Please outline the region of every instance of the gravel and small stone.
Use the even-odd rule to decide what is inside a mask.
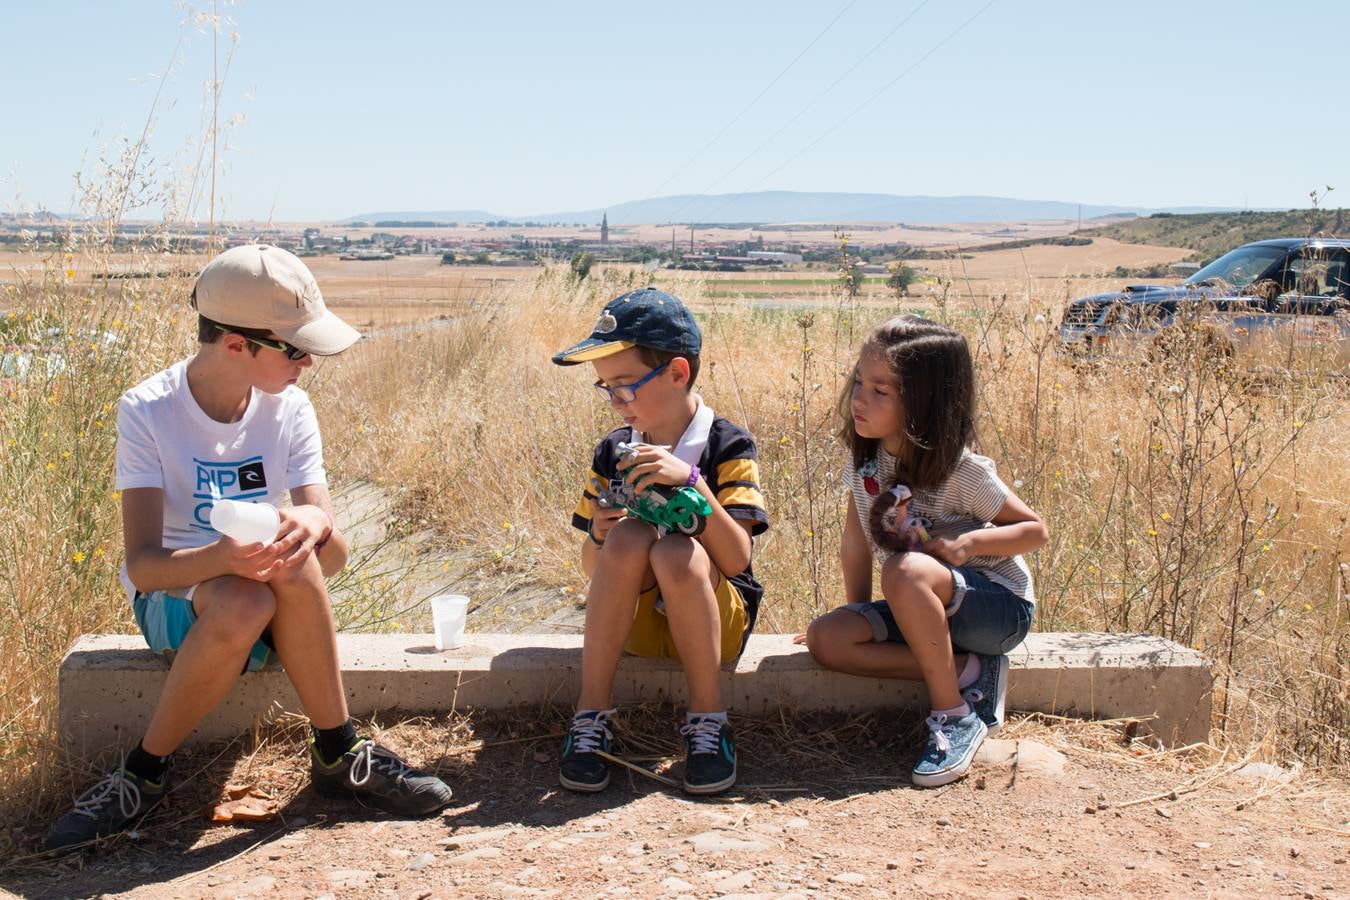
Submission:
[[[575,795],[557,787],[557,733],[563,712],[544,713],[400,724],[381,736],[411,760],[437,768],[457,792],[452,806],[430,819],[404,820],[322,799],[309,790],[299,741],[280,740],[210,762],[219,749],[177,763],[179,771],[203,770],[134,839],[120,838],[82,858],[33,858],[41,821],[16,824],[17,855],[0,862],[0,888],[22,896],[251,897],[674,897],[1068,896],[1108,894],[1350,897],[1350,784],[1285,766],[1243,771],[1219,754],[1173,753],[1119,742],[1108,726],[1067,726],[1015,720],[984,749],[969,778],[944,788],[920,791],[908,784],[919,725],[892,717],[819,718],[776,723],[739,720],[740,782],[722,798],[693,799],[634,773],[616,772],[608,790],[596,795]],[[251,826],[212,825],[201,815],[224,783],[258,783],[284,801],[281,820]],[[625,724],[633,744],[618,749],[639,764],[676,773],[673,711],[667,707]]]

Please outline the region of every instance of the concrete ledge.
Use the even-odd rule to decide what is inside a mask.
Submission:
[[[470,634],[468,645],[456,651],[436,652],[429,634],[346,634],[338,636],[344,683],[352,713],[357,716],[434,714],[453,709],[489,709],[553,702],[570,704],[579,689],[580,635]],[[1168,744],[1205,741],[1210,728],[1212,679],[1209,662],[1200,653],[1161,638],[1139,634],[1035,633],[1013,653],[1008,702],[1010,709],[1100,718],[1157,716],[1151,728]],[[129,743],[141,735],[167,675],[165,660],[149,652],[139,635],[92,635],[80,637],[63,661],[60,673],[60,733],[68,749],[83,754]],[[927,702],[923,684],[851,676],[822,669],[787,635],[754,635],[735,669],[724,672],[724,690],[733,710],[744,714],[767,714],[786,709],[854,711],[914,706]],[[195,731],[196,741],[233,737],[280,710],[300,712],[298,701],[283,671],[275,668],[241,677],[231,695]],[[615,703],[686,700],[685,681],[678,661],[625,657],[615,684]]]

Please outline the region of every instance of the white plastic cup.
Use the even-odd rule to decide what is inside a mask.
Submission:
[[[211,524],[214,529],[242,544],[269,543],[275,538],[279,530],[279,515],[277,509],[269,503],[257,503],[225,499],[219,499],[214,502],[210,517]]]
[[[469,599],[466,595],[446,594],[430,598],[435,635],[435,645],[438,650],[454,649],[463,645]]]

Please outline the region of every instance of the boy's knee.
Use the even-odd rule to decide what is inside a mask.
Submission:
[[[203,623],[209,628],[231,637],[237,637],[240,643],[251,644],[273,619],[276,611],[276,597],[268,585],[248,579],[230,578],[226,584],[219,585],[220,595],[214,599],[202,617]]]
[[[303,563],[297,566],[281,569],[268,580],[268,585],[283,590],[294,590],[300,588],[310,588],[326,595],[325,580],[316,554],[311,553]]]
[[[625,519],[613,527],[605,538],[604,553],[611,558],[618,556],[638,556],[645,562],[647,555],[657,538],[655,530],[650,526],[638,520]]]
[[[654,543],[650,552],[651,567],[659,582],[665,587],[687,581],[709,583],[711,576],[711,562],[702,545],[688,537],[680,535],[667,535]]]

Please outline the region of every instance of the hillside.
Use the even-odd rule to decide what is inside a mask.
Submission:
[[[1253,241],[1318,233],[1343,237],[1350,236],[1350,222],[1342,209],[1327,210],[1251,211],[1222,213],[1180,214],[1158,213],[1151,216],[1083,230],[1078,235],[1108,237],[1124,242],[1186,248],[1195,251],[1191,259],[1199,261],[1212,259],[1242,244]]]
[[[671,222],[710,224],[725,223],[841,222],[898,222],[931,224],[961,222],[1012,222],[1128,214],[1148,214],[1156,209],[984,196],[957,196],[953,197],[860,193],[763,191],[718,195],[680,195],[617,203],[604,208],[507,216],[483,211],[384,211],[364,213],[343,221],[399,221],[471,222],[504,221],[518,223],[598,225],[606,214],[611,225]],[[1169,210],[1178,213],[1203,211],[1207,208],[1185,207]]]

